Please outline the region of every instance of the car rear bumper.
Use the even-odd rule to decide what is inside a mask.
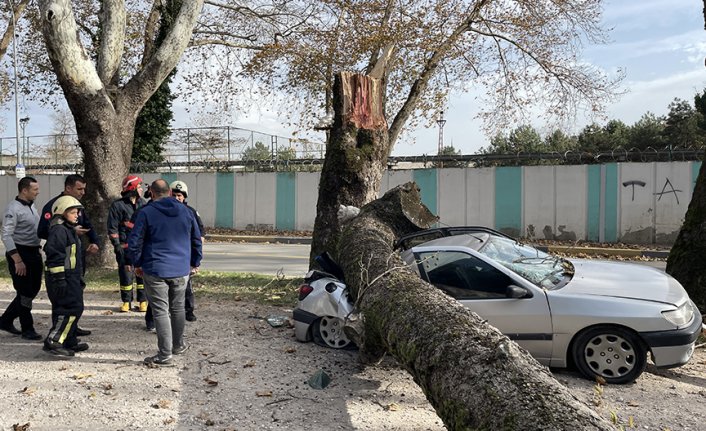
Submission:
[[[309,329],[311,324],[319,317],[312,313],[299,309],[295,308],[293,311],[293,315],[295,335],[296,339],[300,341],[305,342],[310,341],[310,333]]]
[[[697,338],[703,329],[702,315],[695,309],[694,317],[692,323],[688,327],[676,330],[668,331],[641,332],[640,335],[650,348],[655,366],[662,368],[668,368],[677,367],[686,364],[692,356]]]

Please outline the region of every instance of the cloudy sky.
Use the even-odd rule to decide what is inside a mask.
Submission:
[[[610,0],[605,2],[604,24],[611,29],[609,44],[598,46],[586,46],[583,59],[612,73],[621,68],[627,73],[622,85],[627,93],[616,103],[607,107],[607,117],[619,119],[628,124],[635,123],[647,110],[661,116],[667,113],[669,103],[676,97],[692,101],[695,94],[706,88],[706,68],[703,61],[706,56],[706,35],[702,14],[703,3],[695,0]],[[488,138],[482,133],[482,124],[474,118],[478,102],[473,94],[456,94],[451,97],[445,117],[447,121],[444,131],[446,145],[452,145],[466,154],[472,154],[488,144]],[[282,125],[276,114],[265,107],[261,106],[230,122],[233,126],[286,136],[292,132]],[[393,153],[398,155],[436,154],[438,142],[438,129],[419,127],[403,142],[398,143]],[[27,135],[49,134],[51,129],[51,111],[22,102],[22,110],[28,112],[31,119],[27,129]],[[183,102],[176,101],[174,127],[186,127],[194,125],[192,116],[185,111]],[[14,136],[14,106],[1,110],[6,126],[1,136]],[[573,124],[568,132],[576,133],[592,120],[584,118]],[[543,124],[533,124],[539,130],[543,130]]]

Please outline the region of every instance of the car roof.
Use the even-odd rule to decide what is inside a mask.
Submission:
[[[405,250],[442,238],[458,236],[464,236],[471,234],[483,239],[488,238],[490,235],[507,238],[514,241],[515,239],[503,233],[486,227],[478,226],[456,226],[454,227],[441,227],[423,230],[406,235],[400,238],[395,245],[395,249]],[[441,243],[445,245],[463,245],[462,243]]]
[[[488,233],[479,232],[477,233],[471,233],[438,238],[429,241],[414,245],[413,248],[420,247],[443,247],[448,246],[461,247],[465,247],[478,251],[487,241],[492,236]]]

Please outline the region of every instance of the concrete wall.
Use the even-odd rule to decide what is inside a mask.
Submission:
[[[383,176],[380,193],[409,181],[415,181],[420,187],[423,201],[440,219],[440,225],[481,225],[496,228],[512,235],[552,239],[639,243],[673,243],[689,204],[701,162],[665,162],[594,165],[427,169],[388,171]],[[189,202],[197,208],[206,226],[245,229],[313,230],[320,173],[169,173],[142,175],[146,182],[162,176],[169,181],[180,179],[189,185]],[[63,176],[37,176],[41,190],[38,207],[63,190]],[[3,175],[0,179],[0,205],[3,209],[16,194],[16,179]]]

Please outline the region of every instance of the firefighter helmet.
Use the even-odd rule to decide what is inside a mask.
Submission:
[[[170,184],[170,188],[174,194],[176,192],[183,194],[184,198],[188,198],[188,188],[186,184],[182,181],[175,181]]]
[[[56,200],[52,206],[52,215],[62,215],[66,211],[70,209],[77,208],[82,209],[83,207],[80,201],[73,197],[68,195],[63,195]]]
[[[139,176],[133,175],[128,175],[123,179],[122,184],[122,192],[135,191],[139,186],[142,182],[142,180]]]

